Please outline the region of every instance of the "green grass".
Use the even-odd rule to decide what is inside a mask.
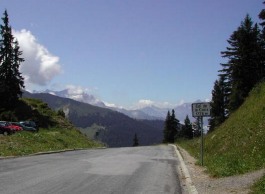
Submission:
[[[265,82],[253,89],[243,105],[228,118],[221,126],[211,133],[205,136],[204,163],[208,171],[212,176],[219,177],[230,176],[239,174],[243,174],[248,172],[265,168]],[[188,151],[199,160],[200,156],[200,138],[189,141],[182,141],[177,143]],[[263,178],[263,185],[265,178]],[[263,190],[264,194],[265,190]]]
[[[40,125],[40,129],[38,133],[34,133],[26,131],[18,132],[12,135],[8,136],[0,136],[0,157],[9,156],[19,156],[31,154],[39,152],[52,151],[71,149],[102,147],[102,143],[89,139],[73,126],[69,121],[50,109],[46,104],[39,100],[33,99],[23,99],[20,103],[14,110],[10,111],[10,110],[1,112],[0,119],[3,120],[19,121],[20,120],[32,120],[36,121]]]
[[[88,139],[78,131],[74,129],[67,129],[51,128],[45,129],[41,128],[38,133],[34,133],[25,131],[19,132],[13,135],[9,136],[0,136],[0,156],[19,156],[31,154],[39,152],[51,151],[60,150],[70,149],[89,148],[98,147],[102,145],[97,142]]]
[[[265,176],[263,176],[259,181],[252,186],[252,194],[264,194],[265,192]]]

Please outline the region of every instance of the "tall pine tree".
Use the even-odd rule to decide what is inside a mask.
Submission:
[[[228,105],[227,109],[231,112],[235,110],[243,103],[249,92],[257,82],[259,82],[264,76],[264,67],[261,56],[262,50],[260,42],[258,25],[253,23],[248,14],[244,20],[241,24],[239,28],[235,31],[233,33],[228,41],[230,47],[227,47],[226,51],[221,52],[222,56],[223,57],[228,59],[228,62],[224,64],[221,64],[223,68],[220,72],[224,79],[225,87],[225,96],[228,100]]]
[[[133,145],[134,147],[139,146],[139,142],[136,132],[133,139]]]
[[[209,132],[213,131],[215,127],[219,126],[220,124],[224,122],[226,118],[226,114],[225,107],[226,102],[224,94],[225,94],[224,89],[225,89],[224,84],[223,77],[220,77],[220,79],[215,81],[214,88],[212,91],[211,111],[211,117],[209,120]]]
[[[261,26],[265,26],[265,20],[264,22],[265,18],[265,9],[262,9],[260,13],[259,12],[259,17],[262,21],[263,20],[260,24]],[[265,1],[263,3],[265,6]]]
[[[188,139],[192,139],[193,137],[193,132],[192,125],[188,116],[189,115],[187,115],[184,121],[184,126],[183,131],[184,129],[184,137]]]
[[[164,136],[163,143],[174,143],[176,137],[178,132],[178,127],[179,121],[180,120],[176,119],[175,112],[173,109],[170,115],[170,112],[168,111],[164,126]]]
[[[260,13],[259,12],[259,17],[261,21],[260,25],[261,27],[260,39],[260,43],[262,48],[261,57],[262,55],[263,72],[263,80],[265,76],[265,9],[262,9]],[[265,1],[263,3],[265,6]]]
[[[0,44],[0,108],[10,108],[14,107],[17,103],[19,98],[22,94],[22,88],[24,88],[24,80],[19,70],[20,63],[24,61],[24,59],[20,57],[22,53],[19,49],[18,42],[14,38],[12,34],[12,30],[9,24],[9,18],[6,10],[2,19],[3,23],[0,27],[0,33],[1,37]]]
[[[179,120],[176,118],[174,109],[172,109],[170,121],[170,126],[169,139],[169,143],[174,143],[176,136],[177,138],[178,130]]]
[[[164,123],[164,128],[163,132],[164,136],[163,143],[168,143],[169,141],[170,123],[171,116],[169,110],[167,113],[166,119]]]

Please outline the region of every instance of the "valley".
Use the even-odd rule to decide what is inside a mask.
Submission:
[[[144,146],[149,145],[161,144],[163,137],[163,130],[164,120],[137,120],[129,117],[117,111],[112,110],[105,108],[95,106],[85,103],[76,101],[68,98],[64,98],[50,94],[46,93],[40,93],[32,94],[28,92],[24,92],[24,97],[30,98],[34,98],[39,99],[48,104],[48,106],[57,111],[61,109],[65,112],[66,116],[72,124],[73,123],[76,127],[80,128],[83,133],[88,135],[93,138],[97,135],[96,139],[106,144],[106,146],[113,147],[125,147],[132,146],[133,142],[133,138],[136,133],[138,137],[140,145]],[[93,131],[88,131],[93,126],[100,126],[99,128],[95,130],[95,127]]]

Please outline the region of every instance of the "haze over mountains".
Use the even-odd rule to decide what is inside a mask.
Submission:
[[[96,106],[111,109],[122,113],[130,117],[135,119],[156,120],[165,120],[168,111],[174,109],[176,114],[177,119],[182,123],[183,123],[187,115],[188,115],[190,119],[192,119],[191,110],[191,104],[193,103],[184,103],[174,107],[170,108],[160,108],[156,106],[152,105],[151,105],[141,108],[133,110],[128,110],[123,108],[107,106],[104,102],[98,99],[94,96],[83,91],[79,91],[68,89],[64,89],[66,90],[59,91],[55,91],[47,90],[41,93],[47,93],[55,95],[61,97],[65,98],[69,98],[77,101],[87,103]],[[35,91],[35,93],[40,93],[40,92]],[[199,100],[195,102],[200,102],[200,100]]]
[[[110,147],[125,147],[133,145],[133,139],[136,133],[137,135],[141,146],[157,144],[161,143],[163,138],[163,128],[164,120],[137,120],[129,117],[122,113],[106,108],[96,106],[81,102],[68,98],[60,97],[52,94],[46,93],[34,93],[24,92],[22,97],[30,98],[34,98],[39,99],[48,104],[49,107],[56,111],[60,110],[64,111],[65,115],[81,132],[85,134],[90,138],[96,139],[104,143]]]
[[[34,93],[24,92],[22,97],[35,98],[40,99],[48,104],[48,106],[56,111],[63,110],[67,118],[83,133],[89,137],[100,141],[111,147],[117,147],[132,146],[133,138],[136,133],[138,137],[141,145],[149,145],[162,143],[163,138],[163,132],[165,117],[170,109],[155,107],[157,106],[148,106],[135,110],[129,110],[111,107],[107,107],[104,103],[93,96],[83,92],[76,93],[70,90],[56,91],[51,91],[47,90],[43,93]],[[183,124],[187,114],[192,122],[195,120],[191,117],[191,103],[185,103],[174,108],[178,120]]]

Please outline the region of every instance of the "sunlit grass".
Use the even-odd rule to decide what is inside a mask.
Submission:
[[[252,186],[252,194],[264,194],[265,192],[265,176],[263,176],[259,181]]]
[[[31,154],[39,152],[51,151],[60,150],[70,149],[89,148],[102,146],[102,144],[93,140],[89,139],[73,126],[69,121],[50,109],[47,104],[39,100],[35,99],[22,99],[19,107],[18,107],[13,111],[8,111],[11,119],[17,120],[26,119],[32,119],[38,122],[40,126],[39,132],[35,133],[26,131],[18,132],[12,135],[8,136],[0,136],[0,156],[18,156]],[[5,115],[5,111],[1,115],[3,118]]]
[[[40,129],[38,133],[34,133],[25,131],[20,132],[10,136],[0,136],[0,156],[18,156],[31,154],[39,152],[51,151],[60,150],[71,149],[88,148],[99,147],[102,145],[99,143],[88,139],[78,131],[74,129],[66,129],[50,128],[48,129]]]
[[[265,84],[263,83],[253,89],[253,90],[242,106],[235,112],[218,128],[213,132],[205,136],[204,163],[208,171],[212,176],[219,177],[229,176],[248,172],[265,168]],[[177,143],[182,147],[189,151],[195,158],[200,159],[200,138],[189,141],[184,141]],[[264,177],[260,183],[264,185]]]

